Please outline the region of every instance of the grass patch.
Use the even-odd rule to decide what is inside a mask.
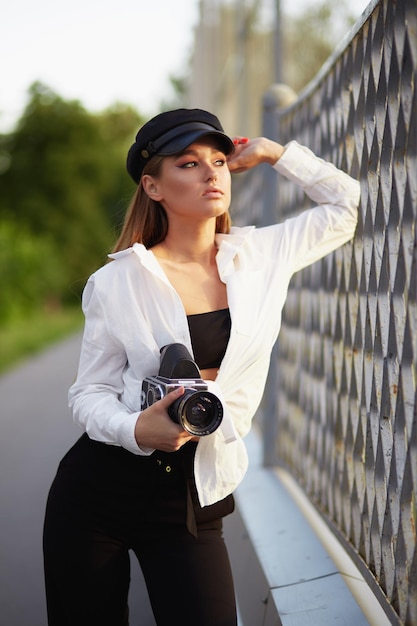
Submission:
[[[40,311],[34,312],[25,318],[9,322],[0,326],[0,344],[1,348],[0,373],[5,372],[26,358],[39,352],[49,345],[82,328],[83,322],[83,316],[80,306],[51,312]]]

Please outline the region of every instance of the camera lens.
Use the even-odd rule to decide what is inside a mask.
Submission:
[[[219,399],[212,393],[205,391],[198,392],[192,389],[186,389],[184,394],[170,406],[169,413],[172,419],[177,422],[192,435],[202,436],[210,434],[216,430],[222,421],[223,415],[223,408]]]

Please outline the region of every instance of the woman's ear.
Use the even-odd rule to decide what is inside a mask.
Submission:
[[[158,183],[156,179],[149,175],[147,174],[142,176],[142,185],[145,192],[149,198],[155,201],[159,201],[162,199],[162,195],[159,191]]]

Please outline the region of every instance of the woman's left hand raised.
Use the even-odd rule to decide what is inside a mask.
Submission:
[[[284,147],[280,144],[267,138],[261,137],[253,139],[238,136],[233,138],[233,142],[235,145],[235,152],[228,157],[228,164],[229,170],[233,173],[238,173],[246,171],[264,162],[274,165],[282,155],[284,151]]]

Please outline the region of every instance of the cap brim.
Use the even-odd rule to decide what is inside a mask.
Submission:
[[[186,132],[171,140],[161,148],[157,150],[157,153],[162,156],[171,156],[186,149],[190,145],[203,137],[211,136],[216,138],[221,146],[225,154],[228,155],[234,152],[235,147],[230,137],[220,131],[214,130],[209,131],[201,129]]]

